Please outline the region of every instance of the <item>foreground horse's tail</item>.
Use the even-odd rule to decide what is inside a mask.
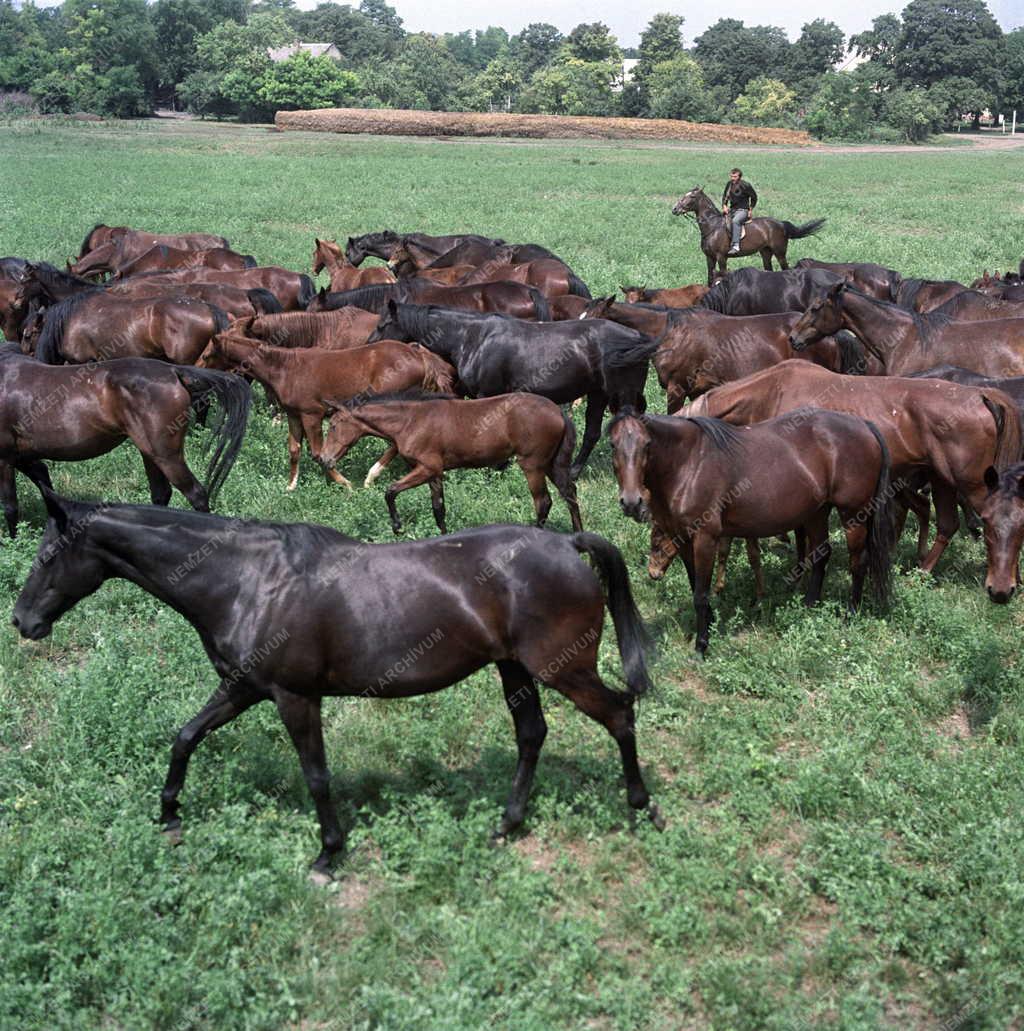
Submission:
[[[826,219],[818,218],[798,226],[788,221],[782,221],[781,224],[783,228],[787,239],[800,239],[817,233],[825,223]]]
[[[563,410],[561,414],[564,422],[564,432],[553,461],[553,480],[560,491],[564,488],[575,490],[570,471],[577,438],[575,424],[567,411]]]
[[[239,453],[246,429],[251,399],[250,387],[242,378],[233,374],[188,366],[173,366],[177,379],[190,394],[192,412],[200,412],[208,405],[212,395],[221,405],[224,415],[218,426],[212,429],[217,438],[205,476],[208,495],[212,501],[227,477]]]
[[[592,295],[587,284],[574,273],[570,271],[568,280],[569,288],[569,294],[582,297],[589,300],[593,300]]]
[[[586,532],[572,534],[571,540],[577,551],[587,554],[594,562],[607,590],[607,602],[614,624],[628,691],[634,697],[644,694],[651,686],[647,665],[647,655],[652,647],[652,642],[633,599],[628,572],[619,549],[599,535]]]
[[[888,605],[891,591],[892,562],[897,536],[897,525],[894,499],[897,493],[891,482],[891,455],[885,440],[876,425],[869,420],[865,420],[867,426],[877,441],[881,455],[881,464],[874,494],[872,498],[867,528],[867,545],[868,569],[876,598],[882,605]]]
[[[982,388],[982,400],[992,416],[996,427],[996,444],[993,464],[997,471],[1001,472],[1020,461],[1022,456],[1022,431],[1020,411],[1009,396],[996,389]]]
[[[548,322],[552,321],[551,311],[546,296],[535,287],[528,286],[529,293],[534,306],[536,320],[539,322]]]

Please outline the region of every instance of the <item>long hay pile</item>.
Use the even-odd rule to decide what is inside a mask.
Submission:
[[[783,129],[701,123],[662,119],[611,118],[516,114],[504,114],[339,108],[278,112],[274,120],[278,129],[383,135],[557,138],[640,139],[809,146],[812,141],[806,132]]]

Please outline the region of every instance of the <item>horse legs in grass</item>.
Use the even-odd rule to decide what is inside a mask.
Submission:
[[[320,464],[323,447],[323,418],[321,414],[308,414],[304,413],[301,417],[301,426],[313,458]],[[327,478],[330,482],[338,483],[351,490],[353,485],[333,467],[329,468],[325,466],[324,470]]]
[[[764,271],[772,271],[772,259],[773,253],[771,247],[765,246],[760,249],[760,255],[762,259]]]
[[[288,485],[286,489],[291,492],[297,485],[302,442],[304,435],[301,421],[299,417],[287,414],[289,429],[288,442],[289,460],[290,464]]]
[[[651,579],[658,580],[662,578],[674,559],[679,550],[674,539],[667,534],[657,523],[652,521],[651,527],[650,550],[648,565],[648,573]]]
[[[603,724],[619,746],[629,803],[634,810],[647,809],[650,819],[659,830],[664,828],[664,821],[656,807],[651,802],[639,768],[636,745],[633,698],[627,694],[610,690],[594,670],[578,669],[565,673],[556,673],[549,685],[571,700],[578,709],[596,721]]]
[[[709,288],[713,285],[716,258],[714,254],[710,253],[706,253],[707,271],[707,285]],[[724,273],[724,264],[720,259],[719,264]]]
[[[825,573],[831,553],[831,546],[828,540],[828,520],[830,508],[827,506],[813,515],[804,526],[808,551],[801,565],[811,564],[810,573],[803,603],[808,606],[814,606],[820,601]]]
[[[537,527],[543,527],[548,517],[553,501],[547,488],[547,478],[543,468],[527,465],[521,457],[518,462],[526,478],[533,502],[536,516],[536,523]],[[574,526],[574,531],[578,529]]]
[[[506,702],[514,722],[518,751],[518,761],[510,793],[502,819],[495,834],[496,839],[505,837],[521,825],[540,752],[548,730],[541,708],[538,689],[529,672],[518,662],[505,660],[497,663],[502,682]]]
[[[574,482],[564,467],[554,462],[546,475],[554,484],[560,495],[568,507],[572,526],[574,532],[584,531]],[[538,508],[538,525],[542,525],[540,521],[540,512]],[[547,504],[550,508],[550,497]],[[537,503],[535,494],[535,509]],[[548,495],[545,487],[544,494]],[[545,520],[547,515],[545,510]]]
[[[18,508],[16,489],[15,472],[14,465],[8,462],[0,462],[0,500],[2,504],[9,536],[13,539],[17,534]]]
[[[714,571],[715,560],[718,549],[718,539],[703,531],[699,531],[692,540],[692,559],[687,564],[689,570],[692,563],[692,577],[693,599],[697,622],[695,641],[695,648],[700,657],[704,657],[708,647],[710,630],[714,617],[710,602],[710,592]],[[682,550],[685,562],[687,558],[686,551]]]
[[[143,454],[143,462],[150,490],[152,505],[168,506],[173,491],[170,482],[157,465],[148,457]]]
[[[403,491],[430,481],[439,475],[436,471],[428,468],[420,463],[416,463],[412,470],[399,480],[389,485],[385,492],[385,500],[391,521],[392,531],[396,534],[401,532],[402,526],[395,500],[396,496]]]
[[[444,500],[443,481],[443,475],[439,475],[430,480],[431,503],[435,522],[442,534],[447,534],[446,521],[446,512]]]
[[[161,821],[166,831],[176,831],[180,825],[178,796],[184,784],[190,757],[202,740],[213,730],[227,723],[256,703],[270,697],[267,693],[244,682],[222,680],[217,689],[197,715],[192,718],[178,733],[172,747],[170,764],[164,787],[161,793]]]
[[[314,870],[327,875],[335,857],[343,850],[345,838],[330,798],[329,779],[322,733],[321,702],[320,697],[310,698],[279,689],[274,689],[274,699],[281,717],[296,749],[307,785],[314,802],[321,831],[322,851],[312,866]]]
[[[608,400],[607,396],[602,392],[598,392],[587,395],[587,402],[584,433],[578,454],[571,467],[570,474],[573,480],[577,479],[582,471],[591,452],[600,436],[602,419]]]
[[[868,526],[863,520],[858,520],[858,512],[841,513],[847,544],[852,585],[849,607],[850,612],[856,612],[861,604],[865,579],[868,569],[869,558],[867,550]]]
[[[959,514],[957,506],[957,493],[955,488],[937,478],[932,479],[932,497],[935,508],[937,529],[936,537],[931,549],[921,562],[921,568],[928,572],[932,572],[949,542],[959,528]]]
[[[363,485],[367,487],[371,486],[384,470],[398,454],[398,450],[396,446],[392,444],[373,465],[368,472]]]

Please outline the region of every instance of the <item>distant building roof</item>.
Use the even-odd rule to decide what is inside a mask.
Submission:
[[[315,57],[325,56],[339,61],[342,56],[337,47],[332,43],[309,43],[297,42],[289,46],[268,49],[268,54],[271,61],[277,63],[284,61],[300,51],[304,51]]]
[[[867,62],[868,58],[862,55],[855,53],[851,50],[846,56],[834,65],[834,70],[839,72],[846,71],[851,71],[855,68]]]

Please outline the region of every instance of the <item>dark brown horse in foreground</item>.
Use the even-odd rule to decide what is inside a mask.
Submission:
[[[177,487],[193,507],[204,512],[229,472],[242,444],[249,408],[250,390],[236,377],[139,358],[127,358],[80,367],[46,365],[8,350],[0,353],[0,493],[9,532],[15,534],[18,514],[14,469],[25,472],[38,483],[50,483],[43,460],[74,461],[98,457],[130,438],[142,455],[153,504],[168,505],[172,486]],[[221,403],[226,416],[217,432],[217,443],[206,474],[206,487],[196,479],[184,460],[184,442],[191,412],[215,398]]]
[[[810,571],[804,603],[818,603],[831,550],[828,540],[828,517],[833,506],[837,509],[846,535],[852,579],[850,609],[858,608],[869,569],[877,595],[884,601],[888,593],[894,532],[890,479],[891,461],[883,436],[870,422],[833,412],[804,408],[787,416],[740,429],[715,419],[640,416],[628,409],[611,422],[610,432],[620,505],[627,516],[642,522],[652,521],[676,545],[686,565],[697,615],[696,650],[702,657],[707,649],[712,616],[710,591],[718,545],[722,537],[763,538],[803,528],[808,551],[800,564]]]
[[[430,483],[433,513],[439,530],[447,534],[442,476],[446,469],[501,467],[514,457],[525,475],[533,501],[538,526],[544,526],[552,503],[545,481],[550,480],[568,505],[574,531],[583,530],[570,466],[577,436],[572,421],[552,401],[525,392],[482,399],[466,400],[418,391],[409,391],[389,397],[357,397],[339,407],[332,418],[320,457],[331,468],[363,435],[374,435],[389,440],[413,469],[386,489],[385,497],[394,533],[402,529],[395,502],[396,494],[424,483]],[[368,487],[384,464],[382,459],[365,479]]]
[[[1020,556],[1024,540],[1024,464],[1018,464],[1000,474],[993,466],[985,471],[984,480],[988,493],[979,511],[984,526],[987,557],[987,571],[985,585],[991,601],[1001,604],[1008,602],[1021,583]]]
[[[678,200],[671,211],[675,215],[690,213],[694,214],[701,233],[701,247],[707,261],[707,286],[712,286],[716,261],[720,275],[725,275],[731,241],[731,230],[729,221],[700,187],[694,187]],[[818,232],[826,219],[816,219],[799,226],[790,222],[757,216],[745,224],[745,232],[740,244],[740,257],[760,253],[765,270],[772,270],[772,257],[777,259],[782,269],[788,269],[787,250],[789,240],[805,238]]]
[[[787,361],[734,383],[724,385],[701,396],[686,409],[686,415],[710,415],[742,426],[764,421],[808,405],[853,414],[871,421],[885,437],[892,459],[894,476],[900,479],[912,471],[923,469],[929,473],[938,526],[932,550],[927,551],[928,505],[921,510],[914,498],[904,491],[903,500],[912,507],[922,523],[917,546],[922,568],[931,572],[959,526],[956,499],[958,490],[978,511],[985,499],[984,471],[990,464],[1003,471],[1021,456],[1021,425],[1012,399],[1000,391],[961,386],[938,380],[837,375],[807,362]]]
[[[288,490],[293,490],[297,484],[302,441],[306,438],[312,455],[319,463],[323,444],[322,424],[334,404],[360,394],[377,394],[417,388],[449,393],[454,389],[454,375],[451,366],[424,348],[391,340],[384,340],[372,346],[333,352],[316,348],[284,349],[245,339],[236,339],[225,335],[216,337],[197,361],[197,366],[244,373],[259,381],[283,408],[288,419],[290,470]],[[350,487],[349,482],[331,467],[324,470],[331,481]]]
[[[161,800],[161,821],[170,834],[180,836],[179,798],[191,755],[207,735],[262,700],[273,700],[296,748],[320,823],[322,849],[314,867],[325,873],[344,847],[344,835],[330,799],[321,720],[322,697],[400,698],[437,692],[495,663],[515,727],[519,755],[510,795],[496,834],[507,837],[521,824],[546,729],[536,682],[555,689],[607,729],[619,747],[630,807],[646,811],[659,830],[664,824],[644,785],[637,759],[633,701],[650,687],[645,658],[647,635],[632,598],[627,570],[618,549],[595,534],[562,535],[524,526],[485,526],[434,540],[371,545],[319,526],[234,520],[149,507],[82,505],[43,491],[49,518],[36,561],[14,607],[13,622],[23,637],[38,641],[49,634],[55,621],[112,576],[132,581],[181,613],[196,629],[221,682],[207,704],[177,735]],[[605,584],[625,676],[626,692],[609,690],[596,670],[606,602],[598,575],[579,558],[589,554]]]

